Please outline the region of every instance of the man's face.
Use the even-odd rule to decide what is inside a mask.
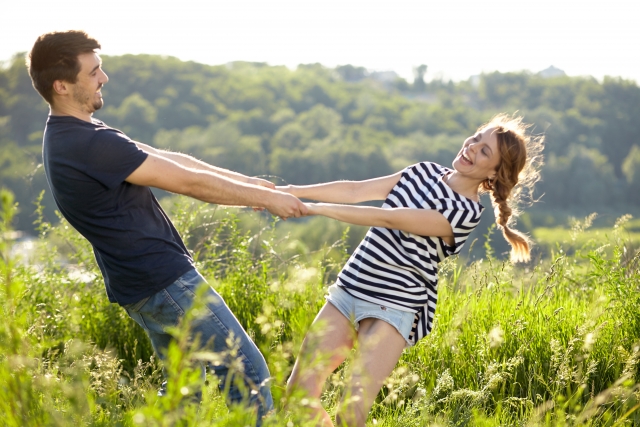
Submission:
[[[75,104],[79,108],[88,113],[92,113],[99,109],[103,106],[103,101],[101,91],[102,86],[109,80],[108,77],[101,68],[101,60],[97,53],[91,52],[78,55],[78,59],[81,65],[80,71],[78,74],[76,83],[70,84],[70,90]]]

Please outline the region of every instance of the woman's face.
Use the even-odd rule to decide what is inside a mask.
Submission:
[[[479,131],[473,136],[466,139],[460,151],[453,162],[454,169],[461,174],[470,178],[476,179],[480,182],[488,178],[492,180],[495,176],[497,168],[500,163],[500,155],[496,130],[493,126]]]

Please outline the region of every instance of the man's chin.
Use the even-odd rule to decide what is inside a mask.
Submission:
[[[93,104],[94,112],[102,108],[102,107],[104,103],[102,100],[99,101]]]

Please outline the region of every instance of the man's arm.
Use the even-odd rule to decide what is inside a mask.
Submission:
[[[294,196],[262,186],[255,185],[230,178],[212,171],[187,167],[166,157],[148,151],[148,157],[137,169],[126,178],[127,182],[138,185],[155,187],[175,193],[189,196],[206,202],[234,206],[262,207],[285,220],[290,217],[304,216],[307,212],[307,207]]]
[[[401,178],[402,170],[392,175],[360,181],[337,181],[310,185],[298,186],[294,185],[280,186],[276,187],[277,189],[288,193],[300,198],[304,198],[332,203],[357,203],[365,201],[378,200],[385,200],[389,193]]]
[[[441,237],[450,245],[454,245],[454,234],[451,225],[444,215],[436,210],[409,208],[380,208],[376,207],[344,205],[325,203],[307,203],[308,215],[320,215],[357,225],[372,226],[395,229],[423,236]]]
[[[173,161],[187,168],[202,171],[208,171],[228,178],[236,181],[265,187],[275,189],[275,185],[267,180],[255,177],[249,177],[239,173],[214,166],[188,155],[180,153],[157,149],[141,142],[134,141],[139,148],[149,154],[154,154]]]

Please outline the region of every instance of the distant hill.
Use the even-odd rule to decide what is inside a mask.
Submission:
[[[640,188],[638,136],[640,132],[640,89],[635,83],[610,76],[601,82],[589,77],[569,77],[553,66],[538,73],[489,73],[461,82],[437,80],[417,85],[389,73],[368,74],[364,68],[350,65],[331,69],[318,64],[301,65],[295,70],[258,63],[237,62],[218,67],[152,55],[104,57],[104,68],[111,79],[103,91],[106,106],[95,116],[137,139],[159,147],[186,152],[212,163],[248,174],[276,176],[278,182],[309,183],[338,179],[363,179],[391,173],[417,161],[430,160],[449,165],[464,138],[497,112],[516,112],[525,116],[525,121],[534,123],[533,132],[547,136],[546,163],[538,195],[545,194],[521,223],[525,227],[552,225],[568,215],[581,215],[585,212],[635,212],[640,206],[640,197],[628,197]],[[47,188],[40,165],[41,139],[48,108],[32,88],[22,60],[18,57],[0,71],[0,184],[14,191],[21,207],[17,228],[30,229],[33,220],[31,203],[40,191]],[[48,216],[53,218],[51,199],[46,198]]]

